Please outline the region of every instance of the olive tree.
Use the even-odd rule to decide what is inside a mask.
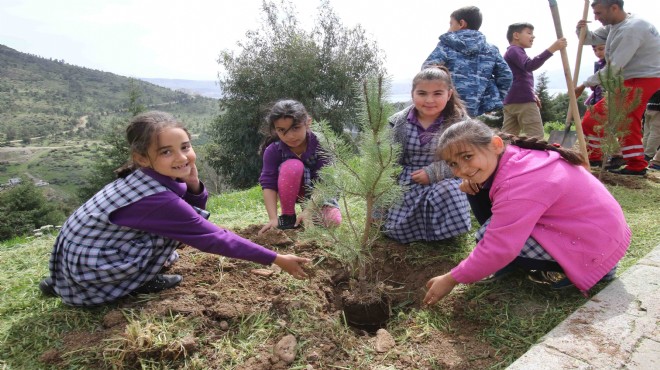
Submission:
[[[260,132],[264,116],[271,105],[279,99],[288,98],[300,100],[315,120],[326,120],[335,132],[340,133],[347,127],[354,128],[360,99],[356,83],[371,73],[382,72],[383,64],[377,44],[368,38],[365,32],[359,25],[353,28],[344,28],[327,0],[320,3],[313,29],[309,31],[300,26],[291,3],[262,1],[262,21],[259,28],[247,32],[243,41],[238,42],[239,52],[235,53],[227,50],[221,51],[218,62],[221,67],[220,84],[223,94],[220,100],[221,113],[212,124],[211,133],[212,139],[208,159],[213,167],[226,179],[231,186],[239,188],[252,186],[256,183],[261,165],[258,149],[263,137]]]

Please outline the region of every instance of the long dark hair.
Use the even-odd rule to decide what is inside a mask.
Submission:
[[[144,157],[148,157],[148,149],[156,138],[158,134],[167,128],[179,128],[185,131],[190,139],[190,134],[180,121],[170,114],[162,111],[149,111],[137,115],[132,118],[126,129],[126,137],[130,153],[128,161],[122,166],[114,171],[117,176],[121,178],[125,177],[140,167],[133,160],[133,155],[137,154]]]
[[[263,155],[264,150],[272,143],[280,139],[274,129],[274,122],[283,118],[291,118],[293,121],[291,128],[306,124],[309,117],[307,111],[303,105],[303,104],[298,101],[290,99],[283,99],[274,103],[265,118],[265,121],[261,129],[261,133],[266,137],[260,146],[259,151],[259,155]]]
[[[467,115],[465,106],[454,86],[449,70],[444,66],[430,66],[417,73],[412,82],[412,86],[411,95],[414,94],[415,89],[420,82],[425,81],[440,81],[445,83],[452,92],[452,96],[448,100],[442,114],[447,121],[451,122],[462,119]]]
[[[474,119],[469,119],[454,124],[447,128],[439,138],[436,150],[436,157],[441,158],[444,151],[449,149],[450,153],[455,151],[454,148],[459,148],[470,145],[480,149],[486,148],[491,142],[494,135],[497,135],[503,139],[505,143],[527,149],[550,151],[558,152],[566,161],[574,165],[582,165],[584,162],[582,155],[578,152],[574,150],[554,145],[542,140],[498,132],[494,132],[491,128],[481,121]]]

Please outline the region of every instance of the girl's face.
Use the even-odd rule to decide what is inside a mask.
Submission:
[[[190,139],[185,131],[180,128],[167,128],[158,134],[156,140],[150,144],[147,158],[138,154],[134,154],[134,161],[143,167],[148,167],[163,175],[173,178],[184,178],[190,174],[191,168],[195,163],[196,159],[196,155],[191,145]]]
[[[470,144],[462,143],[457,143],[442,151],[442,157],[447,163],[455,176],[468,180],[474,183],[483,184],[496,170],[499,156],[504,151],[504,144],[502,140],[499,136],[494,136],[490,144],[486,147],[478,147]]]
[[[597,45],[593,47],[594,52],[596,57],[600,60],[604,59],[605,57],[605,45],[603,44],[599,45]]]
[[[520,32],[515,32],[514,35],[514,41],[517,41],[518,45],[523,48],[531,48],[533,44],[535,37],[533,33],[533,30],[529,28],[525,28]]]
[[[306,133],[309,122],[309,120],[305,123],[294,125],[294,118],[286,117],[275,120],[273,124],[274,125],[274,129],[280,140],[288,146],[294,153],[300,154],[306,147]]]
[[[445,82],[438,80],[421,80],[415,87],[412,94],[413,102],[418,113],[420,120],[435,120],[443,111],[452,95],[452,91]]]

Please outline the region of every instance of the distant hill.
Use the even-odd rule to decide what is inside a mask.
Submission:
[[[153,84],[171,89],[175,91],[178,91],[190,94],[197,94],[208,98],[219,99],[222,97],[222,93],[221,89],[216,81],[204,80],[194,80],[172,79],[150,78],[140,78],[141,80],[149,82]]]
[[[137,89],[140,93],[140,103],[147,107],[165,107],[173,113],[183,105],[202,103],[202,110],[207,111],[197,113],[211,115],[217,105],[213,100],[162,87],[149,82],[129,78],[111,73],[68,64],[61,60],[51,59],[24,53],[0,44],[0,134],[0,141],[38,136],[51,132],[63,132],[80,126],[80,117],[88,116],[86,130],[93,130],[101,117],[126,110],[129,101],[128,92],[132,89]],[[187,106],[186,111],[190,115],[191,108]]]

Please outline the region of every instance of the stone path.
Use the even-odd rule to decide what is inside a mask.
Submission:
[[[520,358],[508,367],[509,370],[530,369],[649,369],[660,370],[660,245],[625,272],[550,332],[543,337]]]

